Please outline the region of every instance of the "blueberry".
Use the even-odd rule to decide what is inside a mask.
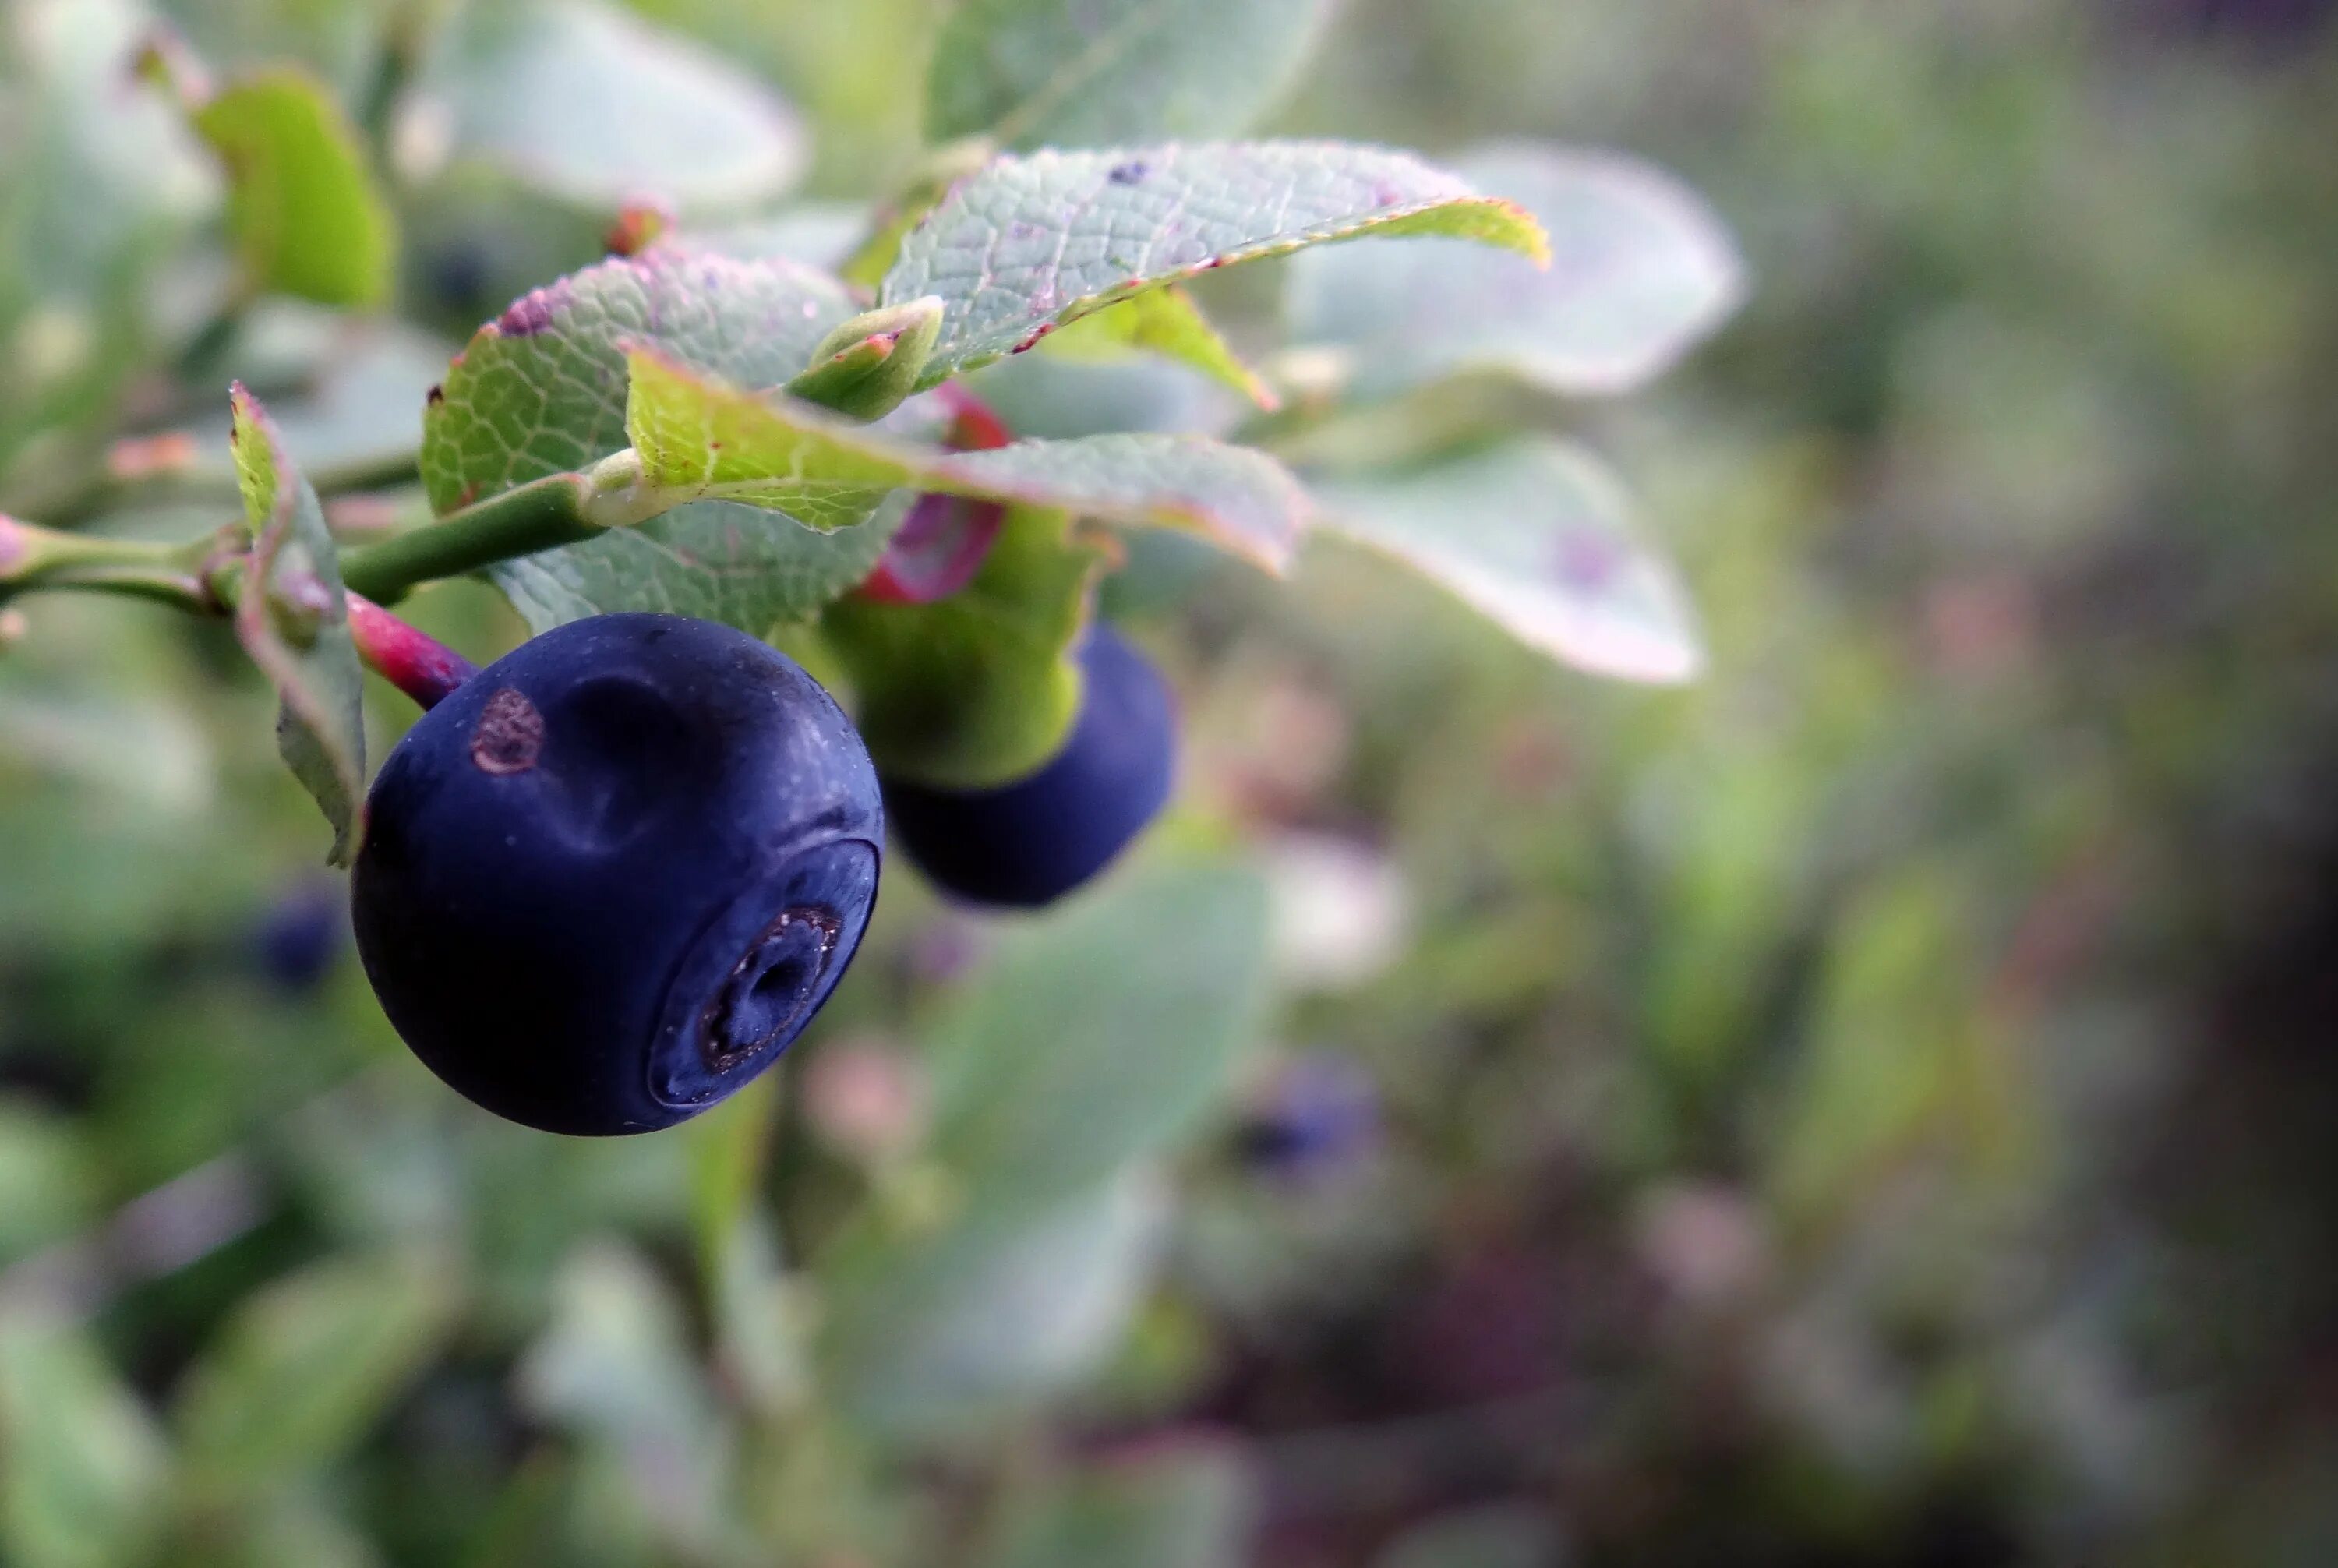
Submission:
[[[302,879],[280,894],[265,908],[252,934],[253,953],[260,973],[278,992],[289,995],[304,995],[316,989],[328,975],[348,940],[348,920],[339,890],[329,879]]]
[[[1110,628],[1099,624],[1080,649],[1085,687],[1080,712],[1064,746],[1053,759],[1025,779],[988,789],[950,790],[888,779],[885,785],[886,808],[904,848],[930,879],[946,892],[974,902],[1027,906],[1044,905],[1081,886],[1110,862],[1159,811],[1170,794],[1174,762],[1175,719],[1167,683],[1144,656]]]
[[[755,639],[720,625],[664,614],[611,614],[575,622],[539,636],[472,678],[427,713],[390,753],[370,791],[368,833],[354,872],[353,901],[359,954],[387,1014],[417,1055],[451,1086],[491,1112],[547,1132],[604,1135],[663,1128],[709,1108],[767,1068],[822,1004],[854,956],[877,893],[884,818],[875,774],[857,732],[824,691],[789,659]]]
[[[1239,1125],[1236,1141],[1239,1155],[1252,1168],[1278,1176],[1302,1178],[1323,1176],[1350,1167],[1378,1142],[1380,1133],[1380,1107],[1377,1087],[1351,1058],[1314,1051],[1291,1061],[1259,1091]]]

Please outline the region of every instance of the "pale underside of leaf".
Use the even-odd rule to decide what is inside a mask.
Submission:
[[[778,509],[812,527],[847,526],[888,490],[899,486],[1059,509],[1107,522],[1194,531],[1272,571],[1286,564],[1307,518],[1307,497],[1294,477],[1262,453],[1190,436],[1108,435],[1062,442],[1023,442],[987,451],[951,453],[899,442],[780,396],[757,396],[692,370],[645,345],[633,351],[630,433],[643,466],[643,485],[662,504],[712,498]]]
[[[261,406],[239,387],[233,393],[233,436],[239,483],[254,538],[234,617],[238,639],[280,694],[279,742],[286,762],[320,807],[336,833],[329,860],[339,866],[351,862],[361,837],[365,763],[361,668],[349,633],[337,555],[314,491],[292,466]],[[299,644],[286,636],[270,601],[288,602],[309,619],[314,633]]]
[[[925,378],[935,382],[1035,345],[1052,330],[1134,295],[1208,271],[1320,244],[1369,236],[1444,235],[1513,250],[1538,261],[1547,255],[1540,228],[1516,204],[1478,195],[1462,180],[1402,152],[1338,142],[1271,142],[1164,146],[1003,158],[958,184],[908,237],[880,290],[887,304],[938,295],[949,309]]]
[[[447,115],[457,151],[499,167],[524,183],[571,202],[606,208],[648,196],[688,211],[731,212],[778,195],[793,183],[808,160],[807,138],[796,111],[755,75],[694,42],[663,32],[623,8],[591,0],[523,0],[523,4],[468,6],[423,83],[423,96]]]
[[[1088,146],[1160,139],[1236,134],[1248,129],[1282,93],[1331,15],[1331,0],[967,0],[949,14],[937,40],[928,88],[927,131],[934,142],[984,133],[1002,147]]]
[[[1484,146],[1458,159],[1454,166],[1478,188],[1514,200],[1537,216],[1551,238],[1553,264],[1541,271],[1478,247],[1443,242],[1311,253],[1293,262],[1289,310],[1295,339],[1351,351],[1359,389],[1375,394],[1472,369],[1505,371],[1563,393],[1595,395],[1626,392],[1662,373],[1734,312],[1746,292],[1744,264],[1728,231],[1699,196],[1665,172],[1628,157],[1527,142]]]
[[[1670,565],[1636,535],[1623,488],[1600,460],[1567,444],[1546,438],[1522,438],[1504,446],[1464,456],[1403,474],[1316,484],[1320,526],[1389,556],[1440,584],[1527,643],[1570,665],[1596,673],[1654,683],[1685,682],[1701,671],[1704,658],[1692,609]]]

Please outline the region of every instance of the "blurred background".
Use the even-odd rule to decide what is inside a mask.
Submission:
[[[1457,151],[1518,135],[1627,150],[1678,172],[1738,234],[1753,282],[1744,310],[1672,377],[1627,399],[1540,399],[1535,415],[1613,459],[1704,616],[1710,673],[1677,691],[1567,673],[1384,564],[1325,547],[1289,585],[1143,541],[1107,603],[1176,677],[1188,742],[1175,814],[1108,887],[1043,921],[946,909],[902,867],[840,996],[766,1084],[676,1134],[588,1143],[502,1126],[440,1088],[388,1032],[356,965],[316,812],[270,755],[269,697],[224,631],[130,603],[30,598],[0,666],[0,1560],[26,1568],[145,1563],[1546,1568],[1579,1563],[2338,1563],[2338,26],[2322,0],[1958,0],[1952,4],[1348,0],[1275,129]],[[0,64],[0,501],[30,515],[59,456],[157,417],[150,381],[201,334],[203,178],[89,139],[141,113],[117,74],[132,12],[18,2]],[[914,159],[930,0],[643,0],[640,15],[761,74],[801,117],[810,197],[860,200],[898,183]],[[365,340],[421,388],[482,315],[597,253],[604,208],[449,177],[401,186],[403,328]],[[173,0],[161,8],[214,65],[296,57],[364,108],[384,27],[430,8],[310,0]],[[251,377],[346,342],[347,324],[294,312],[208,348]],[[422,595],[416,618],[478,656],[521,634],[482,587]],[[1280,279],[1260,267],[1204,296],[1242,346],[1272,356]],[[1202,394],[1167,372],[1129,372],[1125,423]],[[1028,374],[993,391],[1027,431],[1066,418]],[[374,690],[383,745],[411,709]]]

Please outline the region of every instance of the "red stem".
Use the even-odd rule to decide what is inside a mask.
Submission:
[[[352,593],[346,594],[351,636],[364,662],[427,711],[476,673],[477,667],[467,659],[362,596]]]

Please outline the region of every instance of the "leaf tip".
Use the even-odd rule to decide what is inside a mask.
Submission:
[[[1486,204],[1506,220],[1494,237],[1495,242],[1525,256],[1540,270],[1547,270],[1553,258],[1547,231],[1536,215],[1521,204],[1505,198],[1485,198]]]

